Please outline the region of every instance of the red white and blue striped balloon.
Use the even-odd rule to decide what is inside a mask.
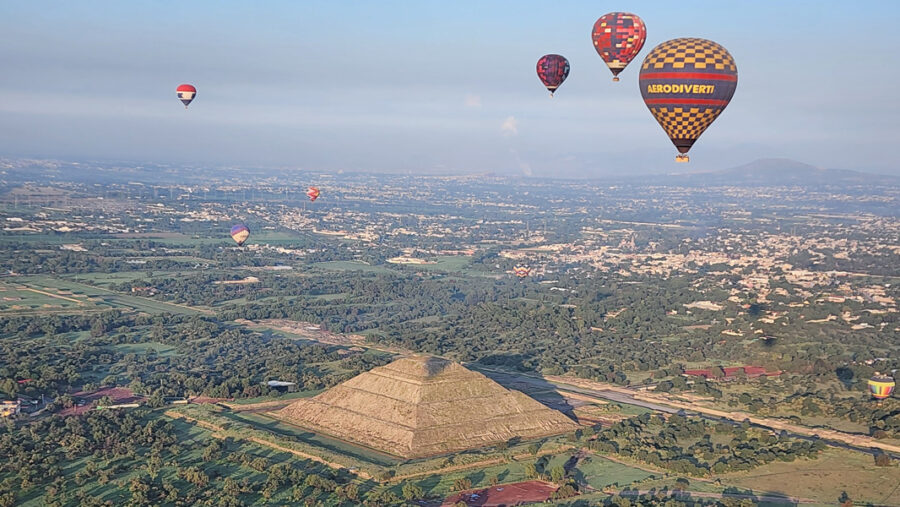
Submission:
[[[196,97],[197,91],[195,87],[189,84],[182,84],[177,87],[176,91],[178,99],[182,101],[186,109],[191,102]]]

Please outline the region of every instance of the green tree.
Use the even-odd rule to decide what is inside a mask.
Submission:
[[[551,471],[551,480],[556,483],[560,483],[565,477],[565,469],[561,466],[555,466]]]
[[[472,487],[472,481],[467,477],[463,478],[455,479],[453,489],[457,491],[461,491],[469,489]]]
[[[410,483],[406,483],[401,487],[402,496],[405,500],[410,501],[420,499],[424,497],[424,492],[422,488],[414,484]]]

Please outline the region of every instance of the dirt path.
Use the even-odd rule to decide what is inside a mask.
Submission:
[[[639,392],[619,386],[581,379],[557,376],[547,376],[546,380],[556,384],[561,390],[565,391],[565,384],[595,391],[611,391],[629,397],[638,402],[665,406],[674,409],[681,409],[737,422],[748,420],[753,424],[776,430],[783,430],[800,435],[815,437],[842,443],[857,448],[875,448],[900,455],[900,446],[880,441],[870,436],[852,434],[826,428],[813,428],[781,420],[757,416],[743,412],[732,412],[706,407],[702,405],[674,400],[668,396],[646,392]],[[627,404],[628,400],[616,400]]]
[[[260,412],[271,411],[288,405],[302,398],[297,399],[269,401],[249,404],[225,403],[221,404],[227,407],[234,412]]]
[[[412,351],[398,347],[377,344],[367,341],[366,337],[358,334],[346,334],[329,332],[321,329],[321,326],[313,323],[301,321],[294,321],[287,319],[266,319],[255,321],[244,319],[236,319],[235,322],[254,330],[271,330],[292,335],[304,340],[312,341],[329,345],[340,345],[350,347],[359,347],[365,349],[370,349],[391,354],[404,356],[413,354]]]
[[[21,290],[33,292],[39,294],[53,298],[61,299],[66,301],[73,302],[79,305],[84,305],[85,301],[67,297],[55,294],[32,288],[22,288],[16,290]]]
[[[165,411],[164,415],[174,419],[182,419],[193,424],[197,425],[215,432],[225,432],[224,428],[221,427],[209,422],[190,417],[180,413],[172,411]]]
[[[149,298],[127,294],[123,294],[119,292],[86,282],[63,279],[67,282],[112,294],[117,296],[134,298],[140,300],[147,301],[148,304],[169,305],[186,309],[208,315],[215,315],[214,311],[179,303],[175,303],[164,301],[160,301]]]
[[[728,412],[695,404],[686,403],[665,398],[661,396],[644,393],[635,393],[634,398],[644,400],[727,419],[737,422],[748,420],[753,424],[777,430],[784,430],[792,433],[841,442],[856,447],[877,448],[886,451],[900,454],[900,446],[879,441],[872,437],[865,435],[856,435],[825,428],[813,428],[776,419],[761,417],[742,412]]]

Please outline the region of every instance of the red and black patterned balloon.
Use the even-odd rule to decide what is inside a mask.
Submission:
[[[619,81],[618,75],[640,52],[646,40],[646,26],[641,18],[634,14],[622,12],[611,12],[600,17],[593,26],[592,37],[594,48],[605,62],[613,74],[613,81]]]
[[[549,54],[541,57],[537,63],[537,73],[539,78],[544,85],[550,92],[552,97],[557,88],[565,81],[569,73],[570,67],[568,60],[563,56],[556,54]]]

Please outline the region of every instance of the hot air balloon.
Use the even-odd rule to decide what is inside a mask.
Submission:
[[[306,195],[309,197],[310,201],[314,202],[319,196],[320,194],[320,190],[316,187],[311,187],[313,186],[309,187],[306,193]]]
[[[689,162],[687,153],[700,136],[724,110],[734,94],[738,79],[735,61],[726,49],[713,41],[696,38],[680,38],[664,42],[654,48],[644,60],[639,77],[639,86],[645,103],[678,150],[677,162]]]
[[[556,54],[548,54],[543,56],[538,60],[536,68],[539,79],[550,92],[551,98],[557,89],[565,80],[569,74],[570,66],[568,60],[563,56]]]
[[[895,386],[895,380],[891,377],[886,375],[882,375],[876,372],[876,373],[868,382],[869,390],[873,397],[879,401],[888,398],[891,394]]]
[[[183,103],[186,110],[191,101],[196,97],[197,91],[195,87],[189,84],[180,84],[176,90],[177,96]]]
[[[249,229],[246,225],[242,224],[237,224],[232,227],[230,232],[232,239],[239,245],[237,246],[242,246],[249,237],[250,233]]]
[[[600,17],[593,26],[592,37],[594,48],[605,62],[613,74],[613,81],[619,81],[618,75],[637,55],[641,51],[646,39],[646,26],[641,18],[634,14],[622,12],[611,12]]]
[[[518,265],[513,268],[514,274],[519,278],[525,278],[529,276],[531,271],[527,266],[522,265]]]

